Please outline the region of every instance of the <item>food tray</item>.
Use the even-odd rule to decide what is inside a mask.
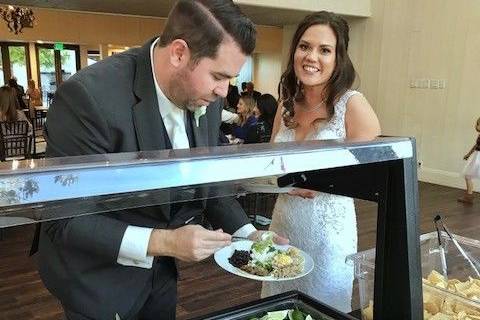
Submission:
[[[266,312],[297,308],[301,311],[309,314],[316,320],[359,320],[349,315],[341,312],[320,302],[319,301],[297,291],[291,291],[284,293],[255,301],[245,304],[220,311],[204,316],[193,319],[191,320],[215,320],[219,319],[234,320],[249,320],[254,317],[260,317],[266,314]]]

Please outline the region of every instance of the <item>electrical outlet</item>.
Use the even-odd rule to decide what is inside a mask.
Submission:
[[[421,79],[420,81],[420,85],[419,87],[423,89],[429,88],[430,84],[430,80],[428,79]]]
[[[417,164],[418,168],[421,168],[423,164],[422,161],[418,161]]]
[[[439,89],[440,87],[439,82],[441,81],[437,79],[431,79],[430,82],[430,88],[433,89]]]

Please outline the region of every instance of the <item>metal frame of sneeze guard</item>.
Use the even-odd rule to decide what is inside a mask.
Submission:
[[[0,165],[0,215],[6,215],[1,208],[72,199],[81,199],[85,202],[91,197],[105,196],[102,201],[107,201],[109,196],[153,190],[196,185],[313,170],[385,161],[412,157],[413,153],[411,142],[408,138],[379,138],[374,141],[366,143],[351,143],[334,140],[309,142],[247,145],[131,153],[96,155],[35,160],[16,161]]]
[[[423,319],[419,236],[418,186],[415,142],[413,138],[382,137],[370,142],[349,142],[334,140],[247,145],[86,156],[12,162],[0,165],[0,230],[9,226],[131,208],[164,204],[173,202],[198,200],[246,193],[236,187],[245,179],[275,175],[280,175],[277,181],[279,186],[287,185],[377,202],[377,222],[374,303],[374,319]]]

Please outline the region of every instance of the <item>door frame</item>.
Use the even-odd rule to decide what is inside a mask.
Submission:
[[[62,70],[61,65],[61,50],[54,50],[54,43],[41,43],[43,44],[35,43],[35,50],[37,66],[38,86],[40,88],[42,87],[41,83],[40,68],[41,67],[39,59],[39,48],[49,49],[53,49],[54,51],[55,76],[57,87],[63,82],[61,71]],[[79,45],[72,45],[64,44],[64,49],[71,50],[75,50],[76,62],[76,71],[80,70],[81,65],[80,62],[80,49]]]
[[[30,58],[29,43],[21,42],[13,42],[1,41],[0,44],[1,55],[2,61],[1,61],[3,69],[4,75],[4,83],[7,84],[9,79],[11,79],[12,74],[10,56],[9,52],[8,47],[24,47],[25,49],[26,60],[27,76],[28,80],[32,78],[31,69]]]

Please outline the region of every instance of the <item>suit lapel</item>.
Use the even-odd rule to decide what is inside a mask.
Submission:
[[[158,150],[165,149],[167,145],[164,137],[165,128],[159,111],[158,100],[155,89],[152,71],[150,53],[151,40],[147,44],[142,47],[137,57],[135,78],[134,81],[134,92],[138,99],[138,103],[133,106],[133,115],[138,144],[141,151],[152,150]]]
[[[150,53],[150,48],[154,38],[142,47],[137,57],[136,66],[136,70],[134,82],[134,92],[139,102],[133,106],[133,118],[139,150],[141,151],[166,149],[167,145],[165,132],[166,132],[159,109],[158,98],[156,94],[152,71]],[[170,204],[161,205],[161,212],[168,221],[170,220]],[[164,190],[163,198],[170,199],[170,190]]]

